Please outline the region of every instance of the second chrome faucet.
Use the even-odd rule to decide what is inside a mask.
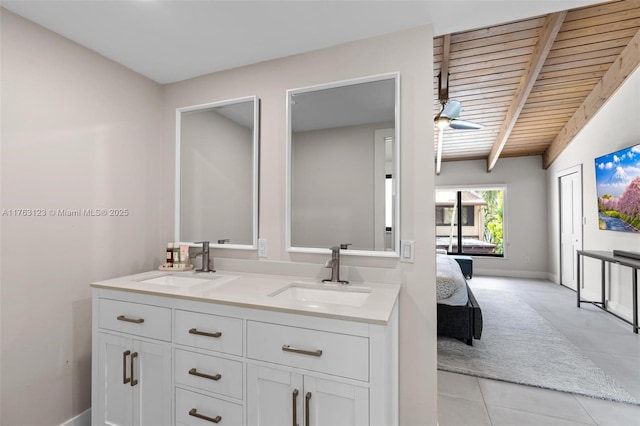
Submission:
[[[331,247],[331,258],[325,263],[325,267],[331,269],[331,279],[323,279],[322,282],[331,282],[343,284],[347,284],[350,282],[347,280],[341,280],[339,274],[340,276],[340,249],[347,249],[350,244],[342,244],[339,246],[335,246]]]
[[[197,242],[197,244],[202,244],[202,251],[195,254],[189,257],[195,258],[202,255],[202,268],[195,271],[198,272],[216,272],[212,265],[210,268],[210,254],[209,249],[210,249],[209,245],[210,245],[209,241],[204,241],[200,242]]]

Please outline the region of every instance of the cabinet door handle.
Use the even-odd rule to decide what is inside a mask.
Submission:
[[[310,426],[310,404],[311,396],[312,396],[311,392],[307,392],[305,396],[305,426]]]
[[[191,368],[188,373],[192,375],[212,380],[217,381],[221,379],[221,375],[220,374],[212,375],[207,374],[199,372],[198,372],[196,368]]]
[[[288,345],[283,345],[282,348],[283,351],[290,352],[307,355],[319,357],[322,355],[323,351],[320,349],[313,351],[295,348]]]
[[[197,413],[197,408],[193,408],[189,411],[189,415],[200,419],[215,423],[219,423],[222,419],[219,415],[214,418],[213,418]]]
[[[139,383],[137,379],[134,379],[134,359],[138,357],[138,353],[136,352],[135,352],[131,354],[130,362],[131,380],[130,382],[132,387]]]
[[[141,318],[137,319],[134,319],[128,318],[123,315],[121,315],[117,317],[117,320],[134,323],[139,324],[143,323],[144,321],[145,320]]]
[[[293,412],[292,418],[293,422],[293,426],[298,426],[297,421],[297,398],[299,393],[298,389],[294,389],[293,393],[292,394],[292,414]]]
[[[127,359],[127,356],[129,356],[131,352],[128,350],[127,350],[123,352],[123,384],[125,384],[129,383],[131,379],[127,377],[126,371],[127,367],[126,363]]]
[[[204,336],[208,337],[217,338],[221,337],[222,333],[221,332],[217,332],[213,333],[199,331],[195,328],[191,328],[189,331],[190,334],[192,334]]]

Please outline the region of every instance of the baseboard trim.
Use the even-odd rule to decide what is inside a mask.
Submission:
[[[506,270],[484,269],[479,269],[474,267],[474,275],[485,276],[493,276],[502,277],[517,278],[540,279],[549,279],[549,274],[545,271],[522,271]]]
[[[87,410],[63,423],[59,426],[91,426],[91,409],[87,409]]]

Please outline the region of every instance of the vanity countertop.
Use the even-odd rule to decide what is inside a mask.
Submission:
[[[91,287],[95,288],[124,291],[191,300],[195,301],[215,303],[336,319],[356,321],[377,324],[386,324],[389,320],[400,290],[400,285],[353,281],[347,285],[328,283],[321,283],[319,279],[292,276],[251,273],[231,271],[220,271],[210,274],[187,272],[159,271],[158,270],[91,283]],[[278,297],[273,297],[294,283],[304,291],[310,289],[345,291],[344,297],[334,297],[340,293],[330,292],[333,299],[342,301],[337,303],[324,302],[312,296],[307,300],[291,298],[283,294]],[[177,282],[170,285],[150,282],[154,280],[160,281],[173,278],[162,278],[170,275],[179,279],[175,281],[195,283],[186,285]],[[350,296],[364,296],[364,300],[351,302]],[[322,296],[326,291],[315,292]]]

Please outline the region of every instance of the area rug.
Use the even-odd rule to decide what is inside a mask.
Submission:
[[[551,324],[526,303],[512,293],[485,289],[472,289],[482,309],[484,327],[481,339],[473,341],[473,346],[469,346],[459,340],[445,337],[438,337],[438,369],[446,371],[484,378],[493,379],[561,391],[608,400],[635,404],[639,404],[629,393],[618,385],[568,340]]]

